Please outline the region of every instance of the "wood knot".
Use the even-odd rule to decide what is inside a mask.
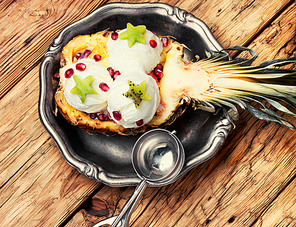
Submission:
[[[108,217],[110,212],[109,211],[109,207],[106,201],[103,200],[99,198],[93,198],[86,204],[85,211],[91,215],[98,217],[104,217],[102,216]]]
[[[30,13],[30,16],[35,17],[40,17],[45,18],[49,15],[50,11],[49,9],[45,9],[41,10],[35,10]]]
[[[228,221],[228,223],[233,223],[235,219],[235,216],[232,216]]]

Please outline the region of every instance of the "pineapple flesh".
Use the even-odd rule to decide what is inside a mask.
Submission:
[[[194,62],[186,62],[182,59],[184,46],[176,41],[165,36],[166,41],[161,53],[159,62],[155,69],[146,73],[154,79],[159,89],[160,101],[152,119],[144,124],[137,127],[130,128],[126,128],[119,124],[110,117],[111,113],[108,113],[107,108],[98,113],[87,113],[76,109],[69,104],[66,99],[64,94],[65,86],[65,80],[62,74],[55,96],[56,105],[59,111],[71,124],[79,126],[89,132],[96,131],[108,135],[120,134],[123,135],[134,135],[140,132],[144,132],[153,127],[162,127],[173,122],[190,105],[208,111],[215,112],[216,107],[222,107],[226,113],[237,112],[236,105],[248,111],[260,119],[277,122],[290,128],[296,128],[293,124],[287,121],[260,101],[265,100],[278,110],[296,117],[295,114],[280,103],[283,101],[296,108],[296,74],[295,70],[281,69],[273,66],[280,66],[286,64],[296,62],[296,56],[287,59],[279,60],[275,60],[263,63],[258,66],[244,66],[245,62],[237,61],[226,61],[223,53],[212,53],[209,58],[198,60]],[[115,33],[107,30],[91,35],[77,36],[64,47],[61,57],[61,70],[71,64],[76,62],[81,58],[97,59],[110,73],[109,58],[107,50],[107,42]],[[256,109],[249,104],[249,101],[255,101],[260,103],[262,107],[261,111]],[[161,65],[161,76],[154,72],[158,65]]]

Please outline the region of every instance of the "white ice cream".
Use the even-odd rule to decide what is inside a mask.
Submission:
[[[130,70],[137,71],[144,71],[147,73],[151,72],[160,61],[161,59],[161,55],[163,48],[162,44],[159,38],[149,30],[146,30],[146,34],[144,36],[147,44],[137,43],[137,42],[131,47],[128,46],[128,40],[122,40],[119,38],[115,40],[110,39],[107,43],[107,49],[109,56],[109,64],[113,69],[118,70],[122,73],[126,72]],[[148,42],[153,39],[157,42],[157,46],[153,49]],[[127,30],[125,29],[119,32],[119,34]]]
[[[106,68],[100,63],[92,59],[82,59],[78,61],[78,62],[63,68],[60,70],[61,80],[64,85],[64,94],[67,101],[71,106],[81,111],[89,113],[93,113],[98,112],[107,107],[107,92],[102,90],[99,86],[101,82],[105,83],[110,87],[113,82],[113,80],[110,76]],[[88,76],[94,76],[94,80],[92,86],[98,94],[87,94],[83,104],[78,94],[72,94],[70,91],[76,84],[72,76],[71,78],[65,78],[65,71],[70,68],[74,69],[74,74],[82,79],[82,80]],[[84,71],[80,71],[75,68],[77,63],[83,63],[86,65],[86,69]]]
[[[144,71],[137,71],[131,72],[126,73],[122,73],[114,82],[111,86],[108,92],[108,111],[115,122],[121,125],[126,128],[136,128],[142,125],[137,125],[137,122],[143,120],[143,124],[148,123],[153,117],[157,108],[158,108],[160,100],[159,90],[158,86],[156,82],[152,77],[147,75]],[[142,101],[139,108],[136,108],[134,103],[132,99],[124,96],[124,95],[129,89],[128,80],[130,80],[136,84],[140,84],[144,80],[146,80],[146,87],[145,91],[152,97],[152,100],[147,101],[146,99]],[[113,111],[119,111],[121,115],[122,119],[119,121],[115,119],[113,115]]]

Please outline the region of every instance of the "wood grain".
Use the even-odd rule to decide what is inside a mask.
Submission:
[[[3,117],[1,120],[1,134],[0,141],[2,145],[1,147],[0,202],[1,212],[0,226],[45,226],[55,226],[60,224],[68,218],[71,213],[77,209],[100,184],[88,178],[78,172],[65,162],[58,149],[41,124],[38,117],[38,95],[39,91],[38,86],[38,74],[39,66],[36,66],[33,70],[16,85],[1,101],[0,112]]]
[[[1,95],[0,112],[2,117],[0,121],[1,137],[0,159],[1,163],[0,188],[1,226],[42,226],[46,225],[53,226],[59,225],[69,217],[93,191],[100,184],[83,176],[66,163],[48,134],[41,125],[38,114],[39,78],[39,62],[52,40],[63,27],[86,15],[104,1],[92,1],[87,4],[80,1],[65,1],[63,6],[51,1],[2,1],[0,6],[3,10],[0,15],[2,37],[0,37],[1,50],[0,57],[0,91]],[[23,30],[23,32],[14,32]]]
[[[67,0],[60,4],[56,1],[49,0],[43,1],[5,1],[1,3],[1,8],[5,9],[0,15],[1,32],[0,43],[0,99],[22,78],[38,64],[53,40],[62,29],[69,24],[87,15],[100,5],[105,2],[104,0],[92,1]],[[22,31],[16,33],[15,31]]]
[[[284,58],[289,56],[293,56],[293,55],[296,50],[295,44],[296,42],[296,34],[295,11],[295,6],[296,8],[295,2],[289,7],[275,20],[271,23],[269,27],[265,29],[260,37],[257,37],[255,41],[254,41],[248,46],[255,50],[260,57],[260,59],[255,60],[253,64],[260,64],[259,60],[264,61],[271,60],[271,55],[274,59],[279,58]],[[269,50],[268,55],[265,50],[265,49]],[[291,64],[288,68],[294,67]]]
[[[187,9],[196,16],[206,22],[206,23],[214,34],[217,39],[221,44],[225,48],[236,45],[246,46],[275,18],[277,17],[282,10],[293,2],[288,0],[282,1],[276,1],[262,0],[258,1],[248,0],[246,1],[201,1],[196,4],[191,4],[190,1],[183,1],[176,5],[178,6]]]
[[[1,209],[6,211],[1,215],[0,226],[57,226],[64,222],[68,217],[89,195],[99,184],[91,180],[74,169],[66,163],[51,139],[38,149],[33,157],[12,177],[10,181],[1,188],[1,192],[0,199]]]
[[[66,163],[52,140],[40,123],[38,115],[38,97],[39,93],[38,74],[40,60],[54,38],[63,27],[85,16],[106,1],[88,1],[68,0],[64,1],[42,0],[19,1],[5,0],[0,2],[0,21],[1,25],[0,48],[0,116],[0,160],[1,164],[0,183],[0,226],[90,226],[100,220],[118,213],[133,192],[134,187],[122,188],[111,188],[94,181],[81,174]],[[240,120],[217,154],[210,160],[199,166],[171,185],[159,188],[147,188],[131,217],[131,226],[282,226],[295,225],[295,170],[296,132],[275,124],[257,120],[241,110]],[[252,1],[221,0],[215,1],[200,0],[196,1],[169,0],[164,2],[183,8],[206,22],[218,40],[225,47],[236,45],[250,45],[259,55],[256,63],[270,59],[291,56],[296,49],[295,30],[295,1],[258,0]],[[146,2],[133,0],[123,2]],[[295,122],[292,117],[287,117],[290,121]],[[91,198],[93,191],[98,192]]]
[[[254,225],[254,227],[259,227],[280,226],[295,226],[296,224],[296,212],[295,214],[296,207],[295,192],[296,183],[295,178],[279,195],[273,202],[269,205],[264,214],[259,217],[257,222]]]

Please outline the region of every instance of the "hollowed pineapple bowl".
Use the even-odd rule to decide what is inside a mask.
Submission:
[[[227,136],[237,112],[234,103],[247,110],[256,116],[267,120],[271,119],[286,126],[293,128],[294,126],[264,106],[264,113],[260,114],[248,104],[248,100],[256,100],[262,97],[279,109],[283,110],[282,106],[277,102],[278,98],[293,103],[286,94],[287,90],[266,84],[266,78],[281,78],[280,83],[284,83],[290,72],[283,70],[275,72],[268,67],[280,62],[270,62],[258,67],[248,68],[242,65],[247,62],[228,61],[228,56],[203,22],[182,10],[165,4],[137,4],[118,3],[103,6],[88,16],[64,29],[50,47],[41,65],[40,72],[40,94],[39,111],[41,121],[56,143],[67,161],[81,172],[92,178],[112,186],[124,186],[136,184],[139,180],[133,170],[130,159],[132,146],[141,133],[155,127],[166,127],[170,130],[175,130],[184,147],[186,155],[185,164],[179,177],[198,164],[210,158],[217,150]],[[159,64],[162,75],[158,78],[156,68],[147,71],[160,89],[160,98],[152,97],[145,90],[146,80],[144,85],[135,85],[132,81],[128,82],[132,89],[128,92],[122,92],[123,96],[133,99],[136,107],[142,105],[135,94],[134,89],[144,88],[145,96],[140,96],[141,100],[157,100],[160,104],[151,119],[146,122],[142,119],[135,120],[136,127],[127,127],[116,123],[122,119],[120,111],[85,112],[76,109],[68,103],[65,97],[65,83],[57,77],[60,67],[65,67],[79,61],[81,57],[99,61],[108,69],[108,55],[105,48],[106,42],[117,31],[126,27],[130,23],[136,25],[145,25],[147,29],[154,32],[160,37],[165,37],[169,42],[164,45],[164,50]],[[80,78],[68,70],[61,71],[66,78],[73,77],[77,86],[83,82]],[[87,98],[78,88],[70,91],[78,94],[83,104]],[[100,84],[100,88],[103,92],[108,90],[110,84],[104,82]],[[95,78],[88,76],[85,83],[91,84]],[[96,94],[92,87],[88,87],[88,94]],[[112,71],[112,76],[120,78],[120,74]],[[85,64],[80,64],[78,69],[84,71]],[[153,41],[150,45],[154,48],[156,44]],[[237,85],[241,86],[229,86],[229,84]],[[293,114],[285,109],[286,113]],[[197,80],[196,74],[200,75]]]

